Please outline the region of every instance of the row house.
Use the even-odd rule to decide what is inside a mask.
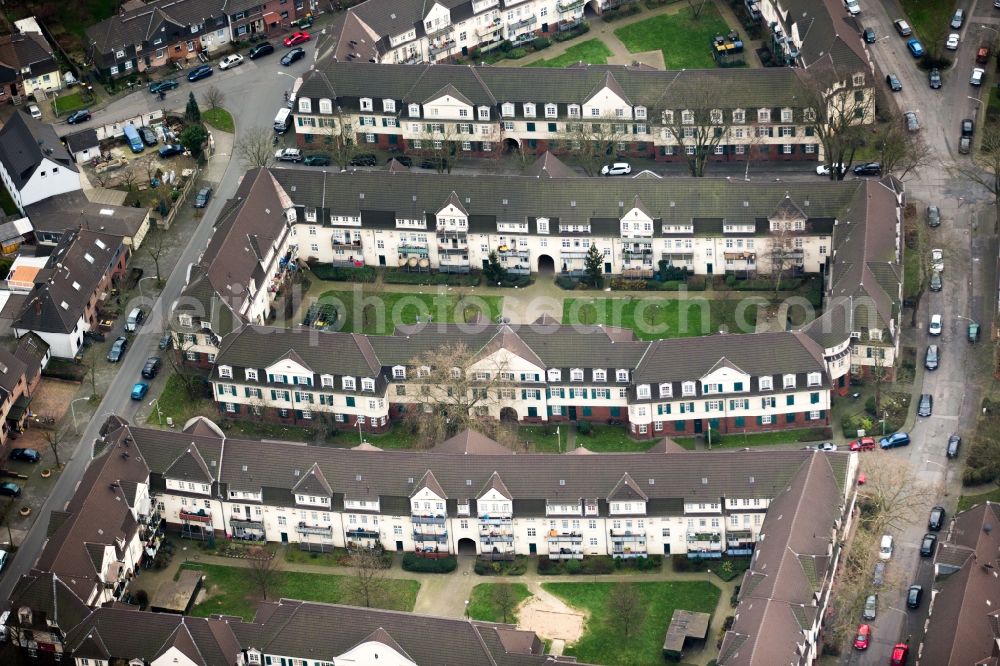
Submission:
[[[10,34],[0,35],[0,102],[12,101],[19,104],[22,98],[33,95],[36,90],[46,93],[57,92],[63,88],[63,81],[53,49],[47,41],[34,17],[30,17],[15,22],[15,31]]]
[[[831,401],[830,384],[819,345],[802,332],[723,335],[642,342],[623,329],[538,325],[514,328],[485,324],[473,333],[449,325],[404,330],[391,337],[245,326],[224,338],[210,377],[214,398],[222,416],[246,415],[289,422],[307,422],[322,418],[338,426],[380,433],[409,409],[433,409],[439,402],[434,393],[445,389],[426,383],[434,370],[466,376],[470,392],[485,392],[477,406],[481,417],[530,423],[580,420],[627,423],[631,434],[639,439],[712,430],[727,433],[827,425]],[[433,369],[421,366],[420,353],[432,352],[447,343],[460,343],[471,352],[463,368]],[[550,336],[558,336],[561,344],[554,350]]]
[[[516,150],[529,154],[578,152],[592,145],[603,155],[609,148],[615,155],[681,162],[691,155],[709,153],[712,160],[745,162],[749,159],[823,161],[818,120],[847,109],[860,125],[874,122],[873,74],[860,62],[836,72],[831,83],[819,83],[818,75],[799,68],[784,68],[661,71],[642,66],[592,66],[564,69],[517,69],[504,67],[375,65],[369,62],[331,59],[305,77],[294,106],[297,140],[304,148],[328,139],[409,152],[448,150],[449,154],[481,157]]]
[[[149,2],[124,2],[119,14],[87,28],[88,56],[94,69],[103,77],[112,79],[149,71],[176,63],[182,65],[198,58],[202,53],[216,54],[253,35],[269,36],[289,30],[293,21],[317,10],[315,0],[153,0]]]
[[[593,554],[628,558],[659,554],[685,554],[693,558],[717,558],[725,554],[746,554],[757,542],[769,507],[791,480],[821,458],[830,470],[842,503],[851,489],[858,458],[853,454],[826,455],[807,451],[680,453],[659,446],[646,455],[516,455],[482,436],[463,456],[454,455],[454,442],[445,442],[427,452],[384,452],[369,445],[353,450],[307,447],[273,442],[262,448],[260,443],[228,439],[210,422],[200,421],[177,433],[133,427],[125,428],[147,460],[154,461],[150,479],[161,514],[171,527],[195,538],[208,531],[244,539],[296,543],[304,549],[321,550],[336,547],[375,547],[430,556],[472,552],[490,559],[505,559],[517,554],[572,559]]]
[[[444,62],[458,57],[491,51],[507,41],[517,45],[538,37],[548,37],[580,25],[583,21],[585,0],[454,0],[428,3],[417,0],[368,0],[348,9],[335,30],[337,44],[333,56],[336,60],[404,64]],[[592,0],[591,4],[599,11],[599,0]]]

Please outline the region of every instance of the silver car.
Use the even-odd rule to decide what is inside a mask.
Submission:
[[[867,597],[865,603],[863,613],[863,619],[871,621],[876,619],[877,613],[877,595],[873,594]]]
[[[916,113],[912,111],[909,111],[904,114],[907,130],[911,132],[917,132],[920,128],[918,119]]]

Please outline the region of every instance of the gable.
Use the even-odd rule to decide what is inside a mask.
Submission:
[[[466,218],[467,216],[465,212],[460,210],[453,204],[449,204],[435,214],[439,217],[455,217]]]
[[[283,359],[265,368],[267,374],[284,375],[308,376],[310,377],[314,374],[312,370],[297,362],[287,359]]]
[[[629,221],[652,222],[652,218],[640,209],[635,206],[622,217],[622,221]]]
[[[741,381],[748,382],[750,378],[749,374],[741,372],[729,367],[720,367],[712,371],[701,377],[701,381],[705,383],[729,383]],[[744,387],[749,390],[749,385]]]
[[[468,367],[470,372],[482,371],[494,373],[501,369],[505,371],[517,373],[525,372],[538,373],[540,381],[544,379],[544,372],[543,368],[505,348],[501,348],[480,358]]]
[[[456,118],[461,117],[473,120],[473,106],[449,94],[446,94],[429,100],[424,105],[425,119],[432,120],[438,117],[445,118]],[[458,112],[463,109],[468,112],[463,116]]]
[[[627,109],[623,119],[631,119],[630,106],[627,101],[608,87],[605,86],[599,90],[586,101],[583,106],[583,113],[584,119],[592,117],[616,117],[615,109]],[[599,110],[599,114],[596,116],[590,110],[595,108]]]
[[[416,666],[416,663],[391,647],[377,641],[367,641],[336,657],[338,662],[362,664],[379,664],[379,666]]]
[[[450,11],[440,3],[434,3],[434,5],[428,10],[423,19],[424,24],[428,33],[432,32],[435,27],[439,27],[450,23]],[[427,27],[429,22],[431,27]]]
[[[439,496],[434,492],[428,488],[425,487],[413,494],[411,498],[414,501],[427,501],[444,502],[445,498]]]
[[[500,502],[511,501],[496,489],[494,488],[488,491],[476,500],[481,503],[486,502]]]
[[[149,666],[203,666],[199,663],[192,660],[180,650],[175,647],[170,647],[158,657],[151,661]]]

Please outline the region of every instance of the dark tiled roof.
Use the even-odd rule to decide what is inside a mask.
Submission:
[[[496,454],[503,455],[513,455],[513,451],[503,446],[492,439],[476,431],[467,429],[433,447],[431,451],[435,453],[444,453],[468,455]]]
[[[18,72],[25,69],[30,77],[37,77],[47,73],[55,73],[58,78],[59,67],[52,54],[52,49],[40,33],[29,32],[0,35],[0,64]]]
[[[56,233],[83,228],[125,237],[133,237],[139,232],[149,213],[149,209],[90,202],[82,191],[78,190],[50,197],[26,207],[26,212],[35,230]]]
[[[14,354],[14,356],[25,364],[28,380],[30,381],[41,371],[43,362],[49,351],[49,345],[44,340],[34,333],[29,332],[19,338]]]
[[[15,584],[10,597],[11,608],[29,607],[33,614],[32,622],[34,626],[44,627],[50,621],[64,632],[69,630],[85,620],[90,611],[86,604],[69,585],[61,579],[59,575],[50,572],[33,569],[21,577]]]
[[[546,151],[524,170],[524,175],[528,177],[567,178],[580,177],[578,173],[561,161],[549,151]]]
[[[138,46],[165,46],[182,39],[190,39],[191,34],[198,34],[224,26],[226,0],[152,0],[146,3],[127,3],[118,14],[87,28],[86,32],[88,40],[97,56],[108,54],[117,49]],[[191,26],[203,26],[192,32]],[[155,44],[156,39],[162,39],[162,44]]]
[[[15,355],[5,349],[0,348],[0,388],[4,389],[10,395],[21,379],[26,376],[28,369],[27,365]]]
[[[0,159],[18,190],[24,186],[44,159],[48,159],[65,168],[77,171],[75,162],[60,141],[51,125],[45,124],[32,119],[24,111],[17,109],[0,130]]]
[[[96,129],[85,129],[63,137],[67,147],[72,153],[94,148],[99,147],[100,142],[97,136]]]

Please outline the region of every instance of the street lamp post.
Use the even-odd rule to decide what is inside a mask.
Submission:
[[[71,412],[75,434],[79,434],[77,420],[75,413],[75,403],[82,400],[88,400],[91,398],[89,396],[85,397],[77,398],[71,401]]]
[[[144,294],[142,288],[142,282],[146,280],[157,279],[158,276],[147,276],[139,279],[137,283],[140,293],[140,299],[144,302]]]
[[[151,407],[155,406],[156,411],[158,420],[158,424],[162,427],[163,423],[162,420],[162,414],[158,400],[158,398],[154,398],[149,404]]]

